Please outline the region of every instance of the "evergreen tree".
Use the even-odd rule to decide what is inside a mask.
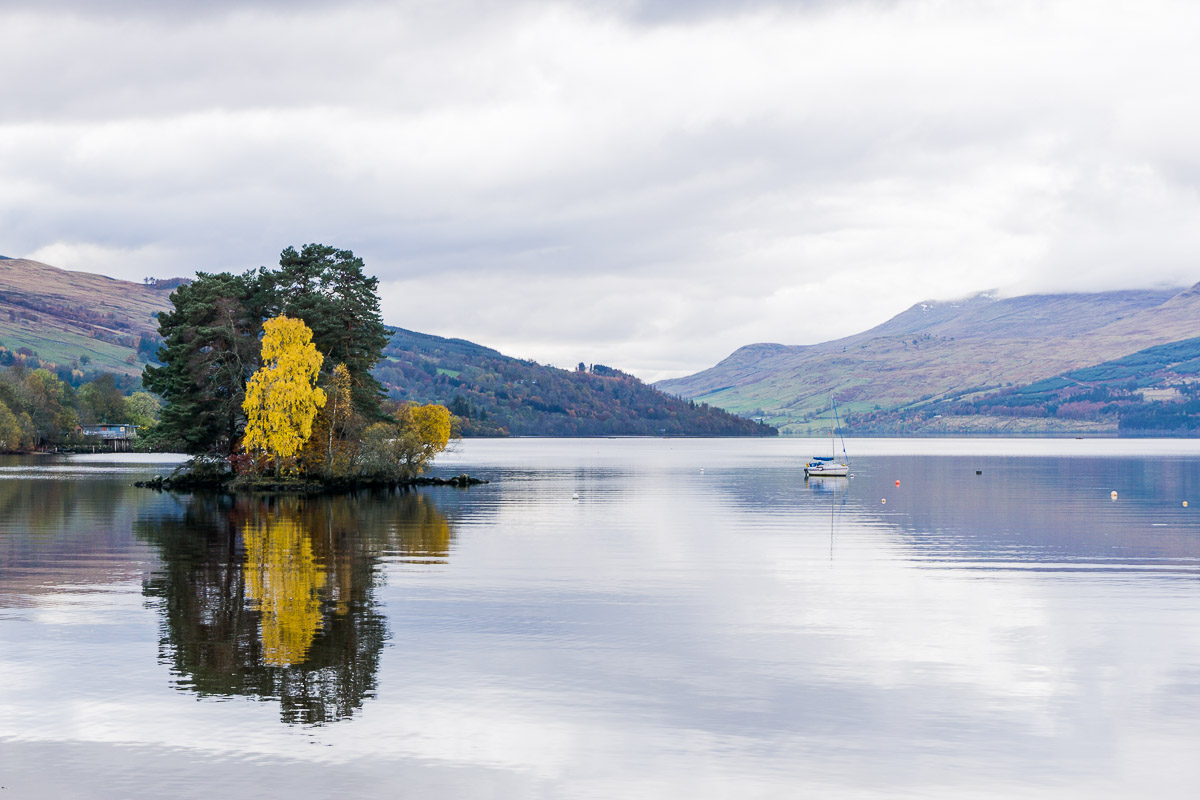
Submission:
[[[326,356],[324,373],[327,378],[337,364],[345,364],[351,378],[353,398],[357,412],[366,419],[379,418],[383,388],[370,371],[380,360],[389,338],[381,317],[377,292],[378,279],[364,274],[364,262],[350,251],[319,244],[306,244],[298,251],[291,246],[282,251],[278,270],[259,269],[259,290],[270,305],[266,311],[269,316],[285,315],[303,320],[313,332],[313,341],[319,351]]]
[[[178,287],[170,296],[175,309],[159,316],[159,333],[164,342],[157,356],[163,367],[146,366],[143,376],[145,386],[168,401],[153,435],[159,443],[179,447],[190,453],[235,451],[245,420],[242,408],[247,380],[258,367],[261,316],[256,307],[256,286],[254,272],[243,275],[199,273],[195,282]]]

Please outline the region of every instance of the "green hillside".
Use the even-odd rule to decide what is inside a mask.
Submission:
[[[157,313],[169,308],[169,291],[179,280],[163,281],[148,285],[117,280],[94,274],[62,270],[29,259],[0,258],[0,349],[0,363],[26,360],[67,374],[106,371],[136,377],[157,349]]]
[[[464,340],[443,338],[396,328],[374,373],[395,399],[447,405],[462,421],[464,435],[545,435],[549,436],[660,435],[725,436],[775,435],[777,430],[702,403],[698,404],[671,397],[618,370],[596,364],[584,370],[568,371],[506,356],[494,350]]]

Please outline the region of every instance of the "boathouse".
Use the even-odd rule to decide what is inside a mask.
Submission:
[[[115,451],[122,451],[130,449],[132,441],[137,435],[138,426],[125,424],[117,424],[104,423],[96,425],[83,425],[78,427],[77,431],[86,438],[109,447]]]

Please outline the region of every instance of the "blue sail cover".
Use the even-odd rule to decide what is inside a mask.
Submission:
[[[831,461],[835,458],[832,456],[812,456],[813,460],[818,461],[826,462]]]

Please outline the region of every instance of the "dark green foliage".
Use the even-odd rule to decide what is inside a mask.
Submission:
[[[382,321],[377,293],[378,279],[365,274],[363,261],[350,251],[319,244],[307,244],[298,252],[290,246],[281,253],[279,269],[271,271],[261,269],[258,274],[259,288],[267,303],[266,318],[282,314],[303,320],[312,331],[315,347],[326,356],[322,372],[330,375],[337,364],[344,363],[350,372],[354,402],[359,413],[366,419],[379,418],[383,390],[371,372],[387,342],[387,333]]]
[[[463,436],[525,435],[570,436],[617,435],[776,435],[776,430],[707,405],[691,403],[663,393],[616,369],[595,364],[591,370],[562,370],[504,356],[497,351],[459,339],[447,339],[396,328],[375,373],[394,399],[446,405],[460,420]]]
[[[1018,388],[1013,390],[1015,394],[1041,394],[1051,392],[1074,385],[1074,381],[1061,377],[1056,377],[1036,382],[1024,387]]]
[[[1119,429],[1122,433],[1133,435],[1166,435],[1189,436],[1200,434],[1200,398],[1193,391],[1190,399],[1177,403],[1142,403],[1131,406],[1120,414]]]
[[[254,273],[239,275],[198,273],[195,282],[178,287],[170,296],[174,309],[159,316],[159,334],[164,342],[157,356],[163,367],[146,366],[143,375],[144,385],[167,401],[160,424],[153,433],[159,446],[178,448],[188,453],[213,452],[232,453],[245,423],[242,407],[246,381],[259,365],[260,312],[255,306],[257,285]]]
[[[78,392],[81,422],[88,424],[111,422],[115,423],[126,422],[125,397],[112,374],[106,374],[81,388]]]

